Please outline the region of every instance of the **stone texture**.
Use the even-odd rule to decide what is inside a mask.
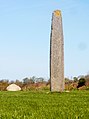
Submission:
[[[61,11],[59,10],[57,10],[53,12],[52,17],[51,33],[50,50],[50,73],[51,85],[50,89],[51,87],[51,91],[52,91],[55,92],[53,91],[61,92],[63,91],[65,86],[64,85],[64,45],[63,36],[62,21]]]

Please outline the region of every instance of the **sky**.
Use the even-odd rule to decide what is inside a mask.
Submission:
[[[50,38],[51,26],[52,12],[57,9],[61,10],[62,14],[63,29],[64,39],[64,65],[65,77],[72,77],[76,76],[89,74],[89,21],[89,0],[0,0],[0,79],[2,79],[17,80],[15,79],[21,80],[26,77],[30,77],[34,76],[39,77],[43,77],[46,79],[50,78],[49,77],[49,64],[50,58],[49,60],[50,48]]]

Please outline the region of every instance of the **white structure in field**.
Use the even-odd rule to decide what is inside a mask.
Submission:
[[[9,85],[6,89],[8,91],[20,91],[22,89],[20,87],[15,84],[13,84]]]

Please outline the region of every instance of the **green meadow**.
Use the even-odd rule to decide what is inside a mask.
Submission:
[[[0,93],[0,119],[89,119],[89,91],[75,91],[59,93],[41,92],[36,91],[30,92],[32,91],[26,91],[13,92],[3,91],[1,92]]]

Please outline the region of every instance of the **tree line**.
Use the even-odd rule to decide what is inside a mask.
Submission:
[[[33,76],[29,78],[28,77],[24,78],[21,80],[14,80],[16,81],[4,79],[0,80],[0,91],[5,91],[8,85],[13,84],[15,84],[21,87],[22,90],[39,90],[41,89],[50,90],[50,79],[48,79],[48,80],[42,77],[37,77]],[[87,89],[88,91],[89,87],[89,75],[84,75],[86,76],[83,75],[76,77],[71,78],[73,79],[65,78],[65,90],[70,90],[83,89]]]

